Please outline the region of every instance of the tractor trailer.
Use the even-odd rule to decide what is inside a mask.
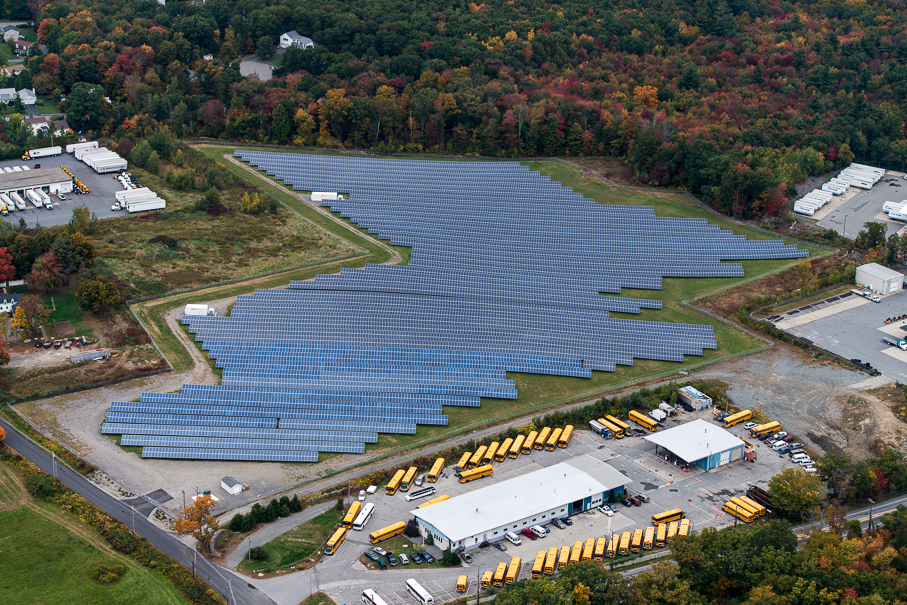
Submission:
[[[130,201],[125,202],[125,210],[129,213],[165,209],[166,207],[166,201],[160,198],[155,198],[155,199],[130,202]]]
[[[63,152],[61,146],[53,146],[55,147],[40,148],[27,151],[22,157],[23,160],[28,160],[59,155]]]
[[[151,194],[155,193],[150,189],[145,187],[138,189],[130,189],[121,191],[117,191],[115,194],[116,200],[121,202],[136,197],[140,196],[143,194]]]
[[[33,190],[26,190],[25,193],[27,198],[33,203],[36,208],[40,208],[44,205],[42,200],[40,196]]]
[[[886,343],[899,348],[902,350],[907,351],[907,340],[896,340],[891,338],[883,337],[882,340]]]
[[[83,149],[95,149],[99,147],[98,143],[95,141],[90,142],[86,142],[80,143],[70,144],[66,146],[66,153],[74,153],[78,150]]]
[[[15,204],[17,209],[22,210],[26,209],[27,205],[24,199],[20,196],[19,196],[17,192],[10,192],[9,196]]]

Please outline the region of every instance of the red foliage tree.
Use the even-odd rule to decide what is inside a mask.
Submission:
[[[12,260],[12,257],[6,247],[0,247],[0,282],[6,282],[14,278],[16,270]]]

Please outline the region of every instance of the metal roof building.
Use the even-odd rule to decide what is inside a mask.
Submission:
[[[695,464],[708,471],[741,458],[745,445],[743,441],[724,429],[701,419],[697,419],[670,429],[648,435],[644,438],[656,445],[656,455],[669,460],[671,456],[690,464]]]
[[[423,535],[430,534],[440,549],[476,548],[483,542],[500,541],[508,531],[516,533],[533,525],[548,523],[553,519],[581,512],[599,506],[613,494],[620,494],[631,480],[608,464],[589,455],[585,455],[476,490],[424,508],[410,511],[416,518]]]
[[[59,167],[51,167],[8,173],[0,173],[0,193],[17,192],[23,192],[28,189],[47,188],[49,193],[72,192],[72,178]]]
[[[876,263],[868,263],[857,268],[855,279],[856,283],[882,295],[890,294],[901,290],[905,275]]]

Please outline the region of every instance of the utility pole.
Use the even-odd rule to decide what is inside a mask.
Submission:
[[[52,465],[53,475],[54,479],[57,479],[56,463],[56,459],[55,452],[52,452]]]
[[[196,576],[196,572],[197,552],[197,544],[194,549],[193,564],[193,578],[197,577]]]
[[[186,499],[185,490],[182,490],[183,500],[183,507],[185,510],[186,506]]]
[[[477,565],[477,585],[476,583],[477,591],[477,597],[476,605],[479,605],[480,601],[481,581],[481,568]]]
[[[131,505],[130,507],[132,511],[132,527],[134,535],[136,533],[135,528],[135,510],[134,506]]]

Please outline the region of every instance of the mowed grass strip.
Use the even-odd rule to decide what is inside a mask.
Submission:
[[[268,555],[264,560],[249,561],[247,556],[238,567],[239,571],[250,574],[254,570],[270,569],[287,565],[302,561],[310,557],[322,547],[344,516],[345,511],[331,509],[272,540],[262,546]],[[348,547],[345,543],[341,548]]]

